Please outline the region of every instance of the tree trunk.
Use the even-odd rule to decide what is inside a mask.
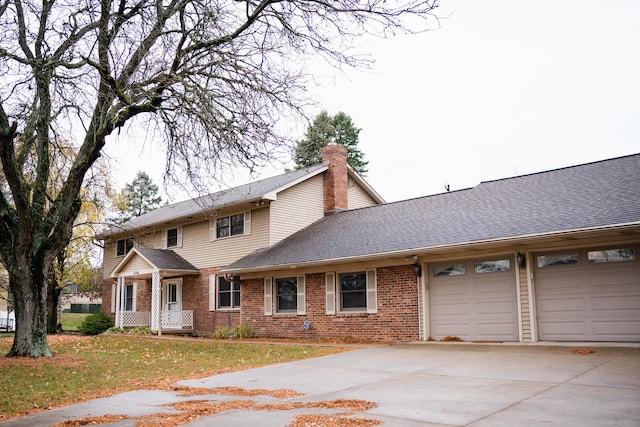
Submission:
[[[19,261],[19,265],[6,265],[10,279],[10,286],[14,302],[16,326],[13,344],[7,356],[24,356],[37,358],[43,356],[50,357],[54,355],[48,345],[46,328],[47,324],[47,293],[46,268],[42,260],[31,259],[29,263]],[[32,267],[27,270],[26,266]]]
[[[57,286],[57,282],[54,278],[53,280],[49,280],[47,287],[47,334],[54,334],[58,332],[58,309],[59,301],[61,293],[61,289]]]

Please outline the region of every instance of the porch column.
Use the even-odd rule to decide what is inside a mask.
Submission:
[[[125,278],[122,276],[118,276],[117,280],[116,291],[114,297],[116,298],[115,307],[116,312],[115,313],[115,327],[122,327],[123,323],[123,309],[122,307],[124,299],[123,293],[125,289],[124,284]]]
[[[158,335],[161,335],[161,291],[160,274],[157,270],[152,273],[152,281],[151,304],[151,330],[158,333]]]

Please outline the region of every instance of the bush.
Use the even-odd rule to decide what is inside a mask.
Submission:
[[[224,327],[220,327],[216,329],[214,333],[214,338],[219,339],[224,339],[231,338],[232,336],[232,331],[228,328]]]
[[[78,328],[80,332],[86,335],[96,335],[102,333],[106,331],[114,325],[111,319],[107,314],[101,312],[89,315]]]
[[[128,331],[129,334],[148,335],[152,334],[152,330],[148,327],[142,326],[131,329],[131,330]]]
[[[234,334],[236,338],[252,338],[255,336],[255,332],[251,326],[247,325],[240,325],[233,328],[233,336]]]
[[[121,327],[112,327],[108,329],[105,333],[110,334],[121,334],[126,332],[126,329]]]

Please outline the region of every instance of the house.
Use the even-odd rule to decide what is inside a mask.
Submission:
[[[103,267],[103,311],[111,314],[116,326],[127,327],[147,326],[157,333],[196,331],[202,333],[213,333],[218,327],[231,327],[241,323],[241,284],[233,277],[220,273],[222,268],[257,250],[267,248],[324,217],[341,211],[384,203],[383,199],[356,173],[347,165],[345,148],[331,144],[323,150],[324,163],[238,187],[163,207],[135,218],[120,226],[111,228],[99,236],[104,242]]]
[[[253,327],[259,337],[347,337],[383,341],[439,340],[454,337],[467,341],[533,342],[538,341],[640,341],[640,154],[487,182],[472,188],[403,201],[342,211],[322,218],[279,242],[229,263],[220,271],[240,282],[240,321]]]

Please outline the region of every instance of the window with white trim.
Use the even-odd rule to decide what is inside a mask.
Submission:
[[[182,227],[177,227],[173,228],[164,230],[164,234],[163,238],[164,248],[182,247]]]
[[[265,315],[272,315],[274,311],[278,314],[293,314],[302,315],[306,314],[305,276],[295,276],[297,277],[277,278],[266,278],[264,282],[264,293]]]
[[[124,311],[130,312],[135,311],[135,289],[133,284],[132,284],[125,285],[124,307]]]
[[[240,309],[240,282],[233,282],[229,281],[222,276],[217,276],[217,309],[221,310],[230,309]]]
[[[134,242],[132,238],[128,238],[126,239],[121,239],[116,242],[116,256],[119,257],[125,256],[134,246]]]
[[[247,235],[251,234],[251,211],[244,212],[219,218],[210,221],[210,240],[233,237],[234,236]]]
[[[376,269],[370,269],[365,271],[334,273],[326,273],[325,279],[326,295],[326,314],[334,314],[338,312],[350,313],[354,312],[361,313],[377,313],[377,274]]]

